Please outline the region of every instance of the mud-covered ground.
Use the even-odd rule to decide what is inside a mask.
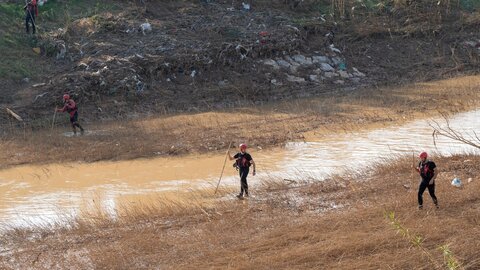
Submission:
[[[297,183],[267,183],[259,190],[252,190],[252,198],[240,201],[222,191],[217,195],[225,199],[214,200],[213,191],[204,191],[181,203],[161,203],[155,207],[141,207],[116,221],[108,220],[100,214],[80,220],[72,229],[23,231],[17,230],[1,237],[0,266],[5,269],[45,268],[96,269],[251,268],[265,269],[278,268],[309,269],[313,268],[342,269],[443,269],[452,264],[460,265],[462,269],[478,269],[480,265],[477,245],[480,240],[478,231],[480,202],[478,192],[480,185],[478,156],[455,156],[448,158],[433,156],[440,172],[436,182],[436,193],[441,209],[435,209],[427,191],[424,195],[424,210],[417,210],[417,191],[418,177],[411,168],[412,157],[393,160],[362,173],[354,172],[349,176],[333,178],[323,182],[304,183],[300,176]],[[454,187],[450,183],[455,176],[464,182],[461,188]]]
[[[284,145],[287,141],[310,140],[320,139],[322,136],[399,124],[417,119],[428,119],[440,117],[440,113],[452,114],[478,108],[480,100],[479,79],[478,75],[396,88],[389,87],[370,89],[365,89],[338,95],[334,97],[328,96],[272,104],[264,106],[248,107],[210,112],[160,116],[154,116],[144,119],[121,120],[90,124],[84,121],[84,112],[80,109],[80,120],[87,131],[85,136],[72,137],[67,115],[58,114],[56,122],[62,125],[53,129],[37,130],[23,129],[21,125],[16,129],[12,136],[6,136],[0,143],[0,167],[8,167],[21,164],[36,164],[62,162],[92,162],[102,160],[115,160],[189,154],[204,154],[210,151],[224,151],[231,141],[235,145],[244,142],[253,147],[265,148]],[[14,120],[11,125],[17,124]]]

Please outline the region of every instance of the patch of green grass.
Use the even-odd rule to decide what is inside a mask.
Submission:
[[[39,56],[32,52],[32,48],[38,46],[37,38],[25,35],[25,14],[23,8],[23,1],[17,4],[11,3],[0,3],[0,56],[2,60],[0,63],[0,78],[7,78],[16,80],[25,77],[31,77],[42,72],[43,68],[33,64]],[[60,28],[67,28],[75,20],[81,18],[94,16],[109,11],[115,12],[120,10],[120,6],[109,1],[91,0],[86,0],[82,1],[74,0],[63,1],[57,0],[51,0],[39,8],[39,15],[37,18],[37,34],[41,40],[44,35],[50,31]]]
[[[46,20],[54,22],[63,21],[70,19],[74,20],[85,17],[90,17],[96,15],[100,13],[112,11],[113,12],[117,11],[121,8],[119,5],[111,3],[107,1],[94,0],[86,1],[63,1],[51,0],[46,3],[40,10],[40,14],[45,17]]]
[[[480,10],[480,1],[478,0],[460,0],[460,4],[462,9],[473,12],[473,11]]]

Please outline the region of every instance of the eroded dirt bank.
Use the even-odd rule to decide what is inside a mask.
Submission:
[[[254,147],[282,146],[285,142],[300,140],[315,140],[325,135],[394,125],[417,119],[431,119],[442,113],[453,113],[471,110],[480,107],[480,79],[477,75],[452,79],[408,85],[404,87],[390,87],[358,90],[345,93],[339,92],[315,98],[275,103],[270,105],[209,112],[152,117],[141,120],[123,120],[85,124],[88,131],[86,136],[73,137],[65,136],[64,132],[69,132],[69,127],[31,131],[20,128],[16,130],[14,136],[7,136],[0,142],[0,168],[26,163],[35,164],[74,161],[84,161],[115,160],[198,153],[213,151],[224,151],[231,141],[235,144],[245,142]],[[57,115],[64,121],[68,121],[67,116]]]

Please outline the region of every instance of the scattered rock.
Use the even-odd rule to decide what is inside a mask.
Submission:
[[[309,75],[309,80],[315,82],[320,82],[320,78],[319,75]]]
[[[287,81],[291,82],[302,83],[306,82],[307,81],[303,78],[290,75],[287,74]]]
[[[329,64],[330,63],[330,59],[328,57],[324,56],[312,56],[312,62],[316,64],[325,63]]]
[[[345,84],[345,81],[341,80],[337,80],[333,82],[336,84],[340,84],[341,85]]]
[[[313,64],[313,63],[311,59],[312,58],[306,57],[303,55],[295,55],[291,58],[300,65],[309,66]]]
[[[320,65],[320,69],[325,72],[330,72],[336,70],[329,64],[325,63],[321,63]]]
[[[335,72],[326,72],[325,71],[324,76],[328,78],[332,78],[337,76],[339,75]]]
[[[287,54],[284,58],[285,60],[289,62],[292,66],[299,66],[299,64],[288,55]]]
[[[318,68],[318,69],[313,70],[314,73],[318,75],[322,74],[324,72],[322,70]]]
[[[274,60],[270,59],[267,59],[263,61],[263,64],[270,66],[274,69],[276,70],[280,69],[280,67],[278,63]]]
[[[337,74],[341,75],[339,76],[345,79],[353,77],[352,76],[352,75],[345,71],[341,70],[337,72],[339,73]]]
[[[270,83],[276,86],[282,86],[283,84],[275,79],[271,79],[273,80],[270,80]]]
[[[228,84],[228,80],[223,80],[218,82],[218,86],[223,87],[227,86]]]
[[[277,60],[278,67],[279,66],[284,69],[288,69],[288,70],[290,69],[292,65],[288,62],[282,59],[281,59]]]

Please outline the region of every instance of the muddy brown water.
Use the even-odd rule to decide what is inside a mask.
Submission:
[[[21,166],[0,171],[0,230],[15,227],[48,226],[61,224],[96,209],[109,213],[114,219],[118,208],[147,203],[158,196],[171,197],[188,194],[193,190],[207,188],[215,188],[226,156],[219,154],[214,156],[202,155],[195,155],[184,157],[141,159],[132,161],[56,164],[37,166]],[[258,176],[248,178],[253,194],[256,186],[268,179],[306,179],[323,180],[332,174],[340,174],[350,171],[357,171],[380,162],[385,162],[393,157],[401,155],[417,156],[419,152],[426,151],[435,155],[449,155],[461,153],[479,153],[478,149],[439,136],[435,147],[432,137],[432,129],[427,122],[432,120],[427,118],[404,125],[363,132],[330,135],[314,141],[287,143],[284,148],[271,150],[249,149],[257,164]],[[480,109],[451,117],[450,122],[452,127],[467,134],[480,130]],[[239,180],[231,161],[227,161],[221,184],[222,188],[237,188]]]

